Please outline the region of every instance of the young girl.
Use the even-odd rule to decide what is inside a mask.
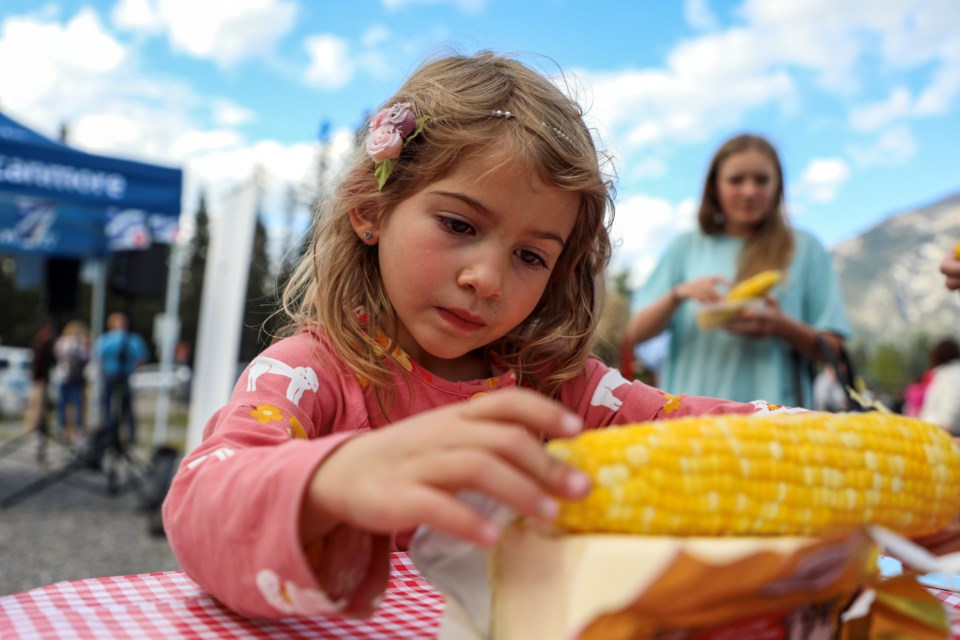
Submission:
[[[583,428],[694,414],[755,411],[765,406],[674,396],[624,378],[588,356],[610,247],[607,230],[612,196],[579,106],[539,73],[512,59],[485,52],[470,56],[449,56],[422,65],[372,120],[365,152],[353,159],[334,197],[320,215],[310,249],[284,293],[284,306],[291,319],[289,334],[249,364],[228,403],[207,424],[203,443],[183,461],[164,506],[165,529],[181,567],[216,597],[242,613],[258,616],[323,613],[369,616],[386,587],[391,548],[404,548],[414,528],[425,524],[483,546],[496,542],[497,529],[455,498],[460,490],[478,490],[528,516],[548,522],[557,511],[556,498],[577,499],[590,491],[585,476],[545,454],[541,439],[572,436]]]

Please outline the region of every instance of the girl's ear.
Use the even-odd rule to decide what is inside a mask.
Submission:
[[[371,214],[365,213],[358,209],[351,209],[349,212],[349,218],[352,226],[355,232],[365,244],[374,245],[378,242],[377,234],[379,229],[379,221]]]

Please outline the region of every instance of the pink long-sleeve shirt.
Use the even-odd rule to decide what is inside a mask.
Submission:
[[[211,417],[205,428],[202,444],[183,459],[162,509],[168,540],[183,569],[210,593],[237,612],[259,617],[338,612],[346,603],[329,598],[319,584],[299,536],[299,517],[303,495],[319,464],[347,438],[421,412],[517,385],[512,372],[485,379],[451,383],[426,371],[398,350],[388,360],[397,381],[388,417],[384,418],[368,386],[340,363],[317,333],[306,331],[276,343],[251,362],[237,382],[228,404]],[[776,409],[760,401],[748,404],[698,397],[674,396],[639,382],[628,382],[618,372],[591,358],[581,375],[563,384],[559,401],[582,417],[586,428],[695,415],[756,412]],[[402,546],[411,532],[398,532],[397,542]]]

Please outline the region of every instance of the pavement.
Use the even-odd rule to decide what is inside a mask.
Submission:
[[[33,433],[24,433],[20,420],[0,420],[0,597],[61,581],[95,577],[127,575],[179,569],[164,535],[152,533],[150,517],[143,509],[143,493],[151,486],[151,477],[144,475],[152,448],[149,428],[150,418],[141,420],[141,444],[125,459],[111,459],[100,472],[80,464],[70,465],[78,460],[76,451],[52,439],[47,438],[45,462],[38,462],[38,437]],[[17,493],[42,478],[55,479],[58,472],[61,477],[47,485],[25,493]]]

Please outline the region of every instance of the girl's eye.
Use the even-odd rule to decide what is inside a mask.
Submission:
[[[519,250],[517,255],[524,264],[532,268],[542,268],[547,269],[549,267],[544,259],[536,253],[526,250]]]
[[[468,223],[457,218],[456,218],[442,216],[438,218],[439,223],[448,229],[452,233],[456,235],[461,235],[469,233],[473,231],[473,227]]]

